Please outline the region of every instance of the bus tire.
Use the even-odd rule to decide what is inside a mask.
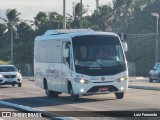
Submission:
[[[124,93],[115,93],[116,98],[118,99],[122,99],[124,97]]]
[[[72,86],[71,85],[70,90],[71,100],[74,101],[78,101],[79,97],[79,95],[76,95],[74,94]]]
[[[52,98],[54,98],[58,97],[59,93],[54,91],[49,91],[52,93],[50,93]]]
[[[47,82],[45,85],[45,92],[47,96],[47,97],[51,98],[55,98],[58,97],[59,93],[54,91],[49,90],[48,87]]]

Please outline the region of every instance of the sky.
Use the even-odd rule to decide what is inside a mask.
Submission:
[[[20,19],[25,20],[33,20],[33,19],[37,14],[40,11],[46,12],[50,12],[55,11],[61,14],[63,13],[63,0],[0,0],[0,17],[1,17],[5,18],[5,14],[7,9],[17,9],[17,11],[21,13],[20,18]],[[82,2],[85,7],[89,6],[89,13],[92,13],[96,8],[96,0],[82,0]],[[72,15],[73,7],[73,1],[75,4],[81,1],[79,0],[66,0],[66,13],[68,13]],[[99,0],[99,5],[101,6],[105,4],[107,4],[113,0]],[[0,21],[1,23],[2,21],[2,20]]]

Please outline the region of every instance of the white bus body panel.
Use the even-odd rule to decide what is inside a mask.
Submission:
[[[44,79],[47,81],[48,89],[51,90],[59,92],[68,93],[68,81],[70,81],[72,85],[74,93],[78,95],[93,94],[99,94],[104,92],[88,92],[92,87],[97,86],[113,86],[117,88],[118,90],[112,92],[126,92],[128,87],[128,68],[127,66],[127,70],[121,73],[115,74],[117,75],[99,76],[90,76],[76,73],[74,68],[71,70],[67,65],[62,62],[63,60],[63,42],[71,42],[71,35],[60,35],[47,35],[49,34],[42,36],[36,38],[35,42],[34,53],[34,74],[36,85],[44,89]],[[78,77],[91,81],[87,84],[84,84],[76,82],[75,81],[74,79]],[[116,81],[120,78],[125,76],[126,78],[127,76],[127,80],[120,82]],[[37,61],[36,58],[41,57],[43,58],[38,58],[42,60],[43,61]],[[103,93],[110,93],[113,91],[109,92],[107,92],[107,91]],[[85,33],[84,36],[85,34],[87,35],[89,33]],[[72,49],[71,47],[71,51],[73,51]],[[110,35],[109,32],[108,35]]]

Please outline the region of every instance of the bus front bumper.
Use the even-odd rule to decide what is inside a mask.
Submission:
[[[118,82],[114,81],[116,82],[106,83],[91,83],[91,82],[87,84],[76,83],[75,81],[74,85],[75,84],[73,88],[74,92],[74,94],[80,95],[84,95],[97,94],[102,94],[115,93],[122,92],[126,92],[128,88],[128,81]]]

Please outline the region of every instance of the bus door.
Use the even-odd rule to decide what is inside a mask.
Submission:
[[[65,42],[62,43],[62,63],[61,67],[62,71],[62,76],[61,74],[62,78],[62,86],[63,92],[68,93],[68,80],[71,76],[71,69],[73,68],[72,64],[73,64],[71,60],[74,60],[72,59],[71,58],[71,46],[70,42],[65,41]]]

